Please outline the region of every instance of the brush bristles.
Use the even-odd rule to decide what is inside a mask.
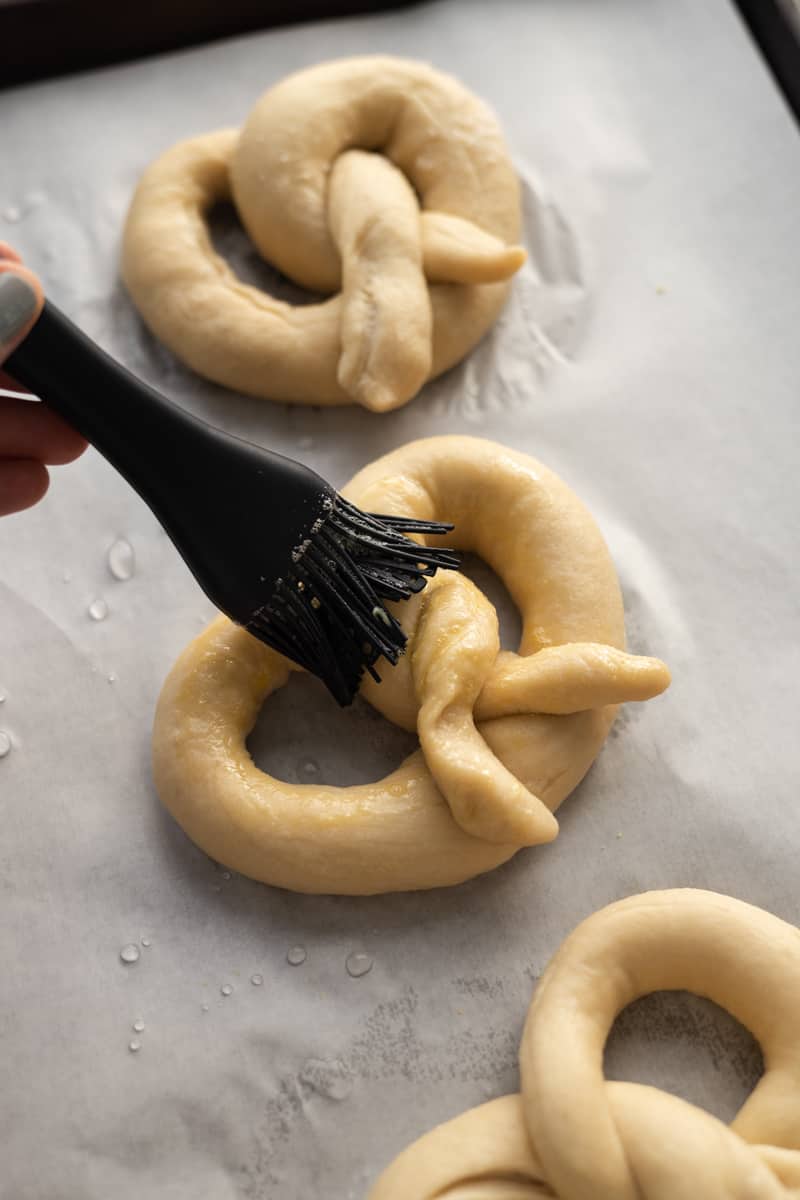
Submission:
[[[395,665],[407,642],[401,626],[384,605],[383,600],[403,600],[424,589],[426,577],[432,577],[439,568],[455,569],[459,564],[458,556],[450,549],[422,547],[405,536],[412,533],[440,535],[451,530],[452,525],[364,513],[336,494],[303,543],[295,551],[284,575],[276,581],[270,601],[248,621],[247,630],[322,679],[339,703],[345,706],[353,701],[365,669],[378,680],[375,664],[381,656]]]

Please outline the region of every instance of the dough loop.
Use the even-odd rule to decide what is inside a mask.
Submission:
[[[381,413],[411,400],[425,382],[460,361],[486,333],[503,307],[509,279],[526,258],[520,246],[519,185],[499,127],[491,111],[456,80],[419,62],[388,57],[363,57],[327,63],[292,74],[265,93],[241,129],[215,132],[178,143],[147,168],[132,202],[124,233],[122,271],[128,290],[151,331],[196,372],[239,391],[276,400],[314,404],[359,403]],[[233,199],[246,230],[262,255],[303,288],[336,295],[324,302],[298,306],[285,303],[239,280],[213,248],[204,215],[217,203]]]
[[[800,1039],[797,1032],[797,1007],[800,994],[800,931],[768,913],[724,895],[687,889],[642,894],[611,905],[583,922],[557,952],[537,988],[524,1031],[520,1055],[522,1094],[503,1097],[474,1109],[431,1131],[399,1155],[374,1185],[368,1200],[761,1200],[796,1200],[800,1195]],[[689,1103],[653,1087],[603,1080],[603,1048],[617,1014],[636,998],[661,989],[684,989],[718,1002],[753,1033],[763,1048],[766,1071],[730,1127]]]
[[[184,651],[164,685],[154,725],[154,774],[160,797],[186,831],[211,856],[250,877],[299,891],[359,894],[418,889],[457,883],[508,860],[520,847],[553,840],[559,828],[552,813],[584,776],[603,744],[620,701],[649,699],[669,685],[669,674],[662,661],[625,654],[622,604],[616,575],[604,541],[589,513],[563,482],[534,460],[486,440],[443,436],[411,443],[364,468],[342,493],[364,510],[455,522],[452,544],[482,556],[504,581],[523,618],[520,654],[501,651],[494,607],[464,575],[444,572],[397,611],[410,638],[406,654],[380,685],[366,679],[361,692],[388,719],[419,734],[420,749],[381,782],[348,788],[283,783],[256,768],[244,744],[266,697],[287,681],[291,664],[224,618],[219,618]]]

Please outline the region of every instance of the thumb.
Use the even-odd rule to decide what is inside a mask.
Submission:
[[[29,331],[41,312],[43,301],[41,286],[32,272],[12,262],[0,261],[0,363],[10,354]]]

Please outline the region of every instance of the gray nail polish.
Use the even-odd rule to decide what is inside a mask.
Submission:
[[[36,293],[27,281],[13,271],[0,274],[0,348],[12,342],[34,315],[37,305]]]

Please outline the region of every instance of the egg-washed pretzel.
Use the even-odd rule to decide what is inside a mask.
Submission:
[[[552,812],[581,780],[602,746],[620,701],[652,698],[669,684],[669,672],[659,660],[625,654],[622,600],[609,552],[590,514],[562,481],[536,461],[487,440],[442,436],[411,443],[363,469],[343,491],[349,500],[372,511],[453,519],[452,543],[481,555],[504,581],[523,618],[520,654],[500,651],[496,610],[476,587],[458,572],[439,576],[397,612],[409,635],[408,653],[380,684],[364,682],[363,695],[390,720],[419,734],[421,748],[382,781],[350,788],[284,783],[256,768],[244,744],[266,696],[287,681],[291,664],[221,617],[184,651],[164,685],[155,720],[153,754],[156,785],[162,800],[191,837],[211,856],[248,876],[299,891],[359,894],[428,888],[461,882],[510,858],[520,847],[553,840],[559,828]]]
[[[800,1037],[796,1023],[800,990],[800,931],[767,912],[727,896],[698,890],[648,892],[610,905],[580,924],[553,958],[537,988],[527,1018],[520,1052],[521,1094],[499,1098],[439,1126],[401,1153],[375,1183],[368,1200],[767,1200],[796,1200],[800,1195]],[[711,999],[736,1017],[761,1042],[766,1071],[730,1126],[685,1101],[651,1086],[604,1081],[602,1051],[616,1016],[635,999],[655,991],[680,989]]]
[[[124,234],[122,269],[127,288],[150,330],[196,372],[241,392],[287,402],[337,405],[357,402],[374,411],[388,411],[409,401],[425,382],[461,360],[492,326],[507,296],[507,280],[521,266],[519,185],[499,127],[489,108],[454,79],[419,62],[386,56],[337,60],[300,71],[273,86],[256,104],[242,130],[224,130],[182,141],[148,167],[132,200]],[[336,294],[322,302],[295,307],[239,280],[213,248],[205,218],[215,203],[231,199],[259,252],[295,282],[313,291]]]

